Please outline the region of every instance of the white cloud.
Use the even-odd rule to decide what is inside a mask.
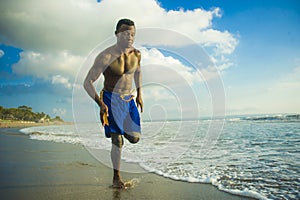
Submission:
[[[55,0],[47,1],[29,0],[25,1],[15,0],[1,2],[0,23],[0,42],[18,47],[23,49],[20,62],[13,66],[13,71],[20,75],[30,75],[48,80],[54,84],[60,84],[69,88],[81,66],[91,50],[99,44],[106,40],[114,41],[114,31],[116,23],[119,19],[124,17],[134,19],[137,29],[136,44],[184,46],[197,43],[213,50],[213,58],[217,60],[233,52],[238,42],[235,36],[227,31],[213,29],[213,19],[221,17],[220,8],[205,10],[200,8],[192,10],[166,10],[161,7],[156,0],[141,1],[137,0],[103,0],[99,3],[94,0]],[[143,76],[145,81],[153,80],[171,88],[178,96],[182,97],[182,102],[188,101],[190,96],[184,88],[189,88],[197,83],[219,75],[215,67],[201,68],[200,73],[180,62],[173,57],[165,56],[160,52],[154,49],[148,51],[141,49],[144,70],[148,70]],[[223,61],[214,63],[221,69],[227,69],[229,60],[224,59]],[[161,34],[153,34],[149,28],[159,29]],[[197,52],[190,50],[190,54],[198,56]],[[191,105],[185,110],[193,109]],[[172,37],[168,33],[173,32]]]
[[[48,53],[40,53],[32,51],[26,51],[21,53],[21,60],[17,64],[13,66],[13,71],[20,75],[31,75],[35,76],[39,78],[47,79],[51,79],[55,75],[59,74],[67,77],[74,78],[77,72],[77,70],[83,62],[83,58],[81,56],[71,55],[68,51],[64,51]]]
[[[235,38],[227,31],[222,32],[217,30],[211,29],[209,29],[202,32],[199,32],[199,36],[196,36],[202,39],[199,41],[205,46],[211,46],[215,47],[215,51],[217,55],[222,54],[229,54],[233,52],[238,43],[237,39]]]
[[[190,67],[186,66],[177,59],[176,59],[171,56],[164,56],[158,49],[154,48],[149,49],[143,48],[139,48],[142,54],[142,58],[141,65],[144,67],[142,68],[148,71],[144,73],[145,79],[150,81],[153,80],[153,76],[155,76],[155,79],[161,82],[168,84],[182,85],[182,83],[178,82],[177,78],[181,77],[183,79],[191,86],[193,85],[195,81],[201,81],[201,78],[197,72],[197,71]],[[165,73],[159,73],[162,69]],[[174,74],[174,76],[170,75]]]
[[[0,49],[0,58],[4,56],[5,54],[5,52],[4,51]]]
[[[191,116],[195,117],[199,116],[199,106],[197,100],[199,93],[196,92],[196,88],[203,86],[205,87],[205,83],[201,75],[201,71],[198,71],[189,66],[184,65],[181,61],[170,56],[166,56],[157,49],[153,48],[149,49],[141,48],[142,58],[143,82],[143,93],[144,99],[147,103],[147,106],[151,108],[152,105],[158,105],[170,116],[177,118]],[[204,93],[202,93],[202,98],[204,97]]]
[[[221,72],[233,66],[234,64],[231,60],[225,57],[224,55],[218,56],[214,55],[216,56],[210,56],[211,60],[214,65],[218,70],[220,72]]]
[[[91,0],[87,1],[83,0],[78,1],[64,0],[43,1],[33,0],[23,1],[14,0],[10,1],[1,2],[2,11],[0,15],[1,25],[1,40],[5,43],[11,44],[24,49],[38,52],[60,51],[64,48],[76,53],[80,52],[84,53],[95,46],[95,44],[109,36],[109,33],[113,33],[108,20],[103,20],[103,13],[99,12],[99,5],[95,2]]]
[[[73,88],[72,87],[72,85],[69,81],[69,79],[64,77],[60,75],[56,75],[52,77],[52,84],[61,84],[65,87],[69,89]]]
[[[113,35],[115,25],[118,19],[125,17],[132,18],[136,23],[138,29],[151,27],[171,30],[180,33],[189,37],[193,40],[207,46],[212,46],[218,52],[224,54],[231,53],[237,44],[237,40],[233,35],[226,31],[216,30],[212,28],[212,21],[214,17],[221,17],[220,9],[216,8],[211,10],[198,9],[190,10],[172,10],[168,11],[164,9],[154,0],[143,1],[137,0],[104,0],[98,3],[94,0],[62,0],[42,1],[34,0],[22,1],[12,0],[2,3],[2,8],[3,12],[0,13],[1,27],[2,32],[0,38],[2,42],[14,45],[20,47],[25,51],[32,51],[44,54],[44,52],[60,52],[65,49],[75,54],[85,55],[99,43]],[[153,42],[158,42],[154,39],[159,38],[160,44],[167,44],[168,38],[153,36]]]

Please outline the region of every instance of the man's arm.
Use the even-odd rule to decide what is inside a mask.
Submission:
[[[84,81],[84,88],[88,94],[99,106],[100,108],[103,104],[103,103],[100,99],[99,95],[97,93],[93,84],[100,76],[103,72],[104,70],[103,61],[101,57],[104,57],[100,55],[95,59],[95,61],[93,65],[89,71]]]
[[[134,79],[137,90],[137,97],[136,99],[137,107],[140,107],[141,111],[142,112],[143,112],[143,108],[142,93],[142,76],[140,62],[141,58],[141,54],[138,50],[136,54],[137,56],[139,61],[138,62],[138,67],[134,74]]]
[[[108,108],[103,101],[99,96],[97,93],[95,88],[93,84],[99,77],[104,71],[106,66],[105,64],[108,58],[105,58],[108,56],[104,56],[100,54],[95,60],[94,64],[93,65],[87,75],[84,81],[84,87],[90,97],[97,103],[100,108],[100,119],[102,123],[103,126],[108,124],[107,120],[105,120],[108,114]]]

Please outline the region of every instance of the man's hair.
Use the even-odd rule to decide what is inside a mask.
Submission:
[[[117,33],[120,27],[124,24],[130,26],[135,26],[134,22],[132,20],[128,19],[120,19],[117,24],[116,27],[116,33]]]

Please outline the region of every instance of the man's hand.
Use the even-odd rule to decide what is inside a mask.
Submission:
[[[102,125],[102,126],[109,125],[108,118],[108,108],[103,102],[100,107],[100,117]]]
[[[143,101],[141,97],[142,96],[137,96],[136,101],[137,107],[140,107],[141,114],[143,111]]]

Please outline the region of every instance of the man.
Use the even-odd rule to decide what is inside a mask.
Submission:
[[[141,68],[140,63],[141,57],[141,53],[132,46],[134,41],[135,33],[135,27],[134,22],[128,19],[120,19],[117,24],[115,33],[117,40],[116,44],[106,49],[97,56],[93,65],[87,75],[84,82],[84,87],[91,98],[93,98],[100,108],[100,118],[105,130],[105,134],[107,138],[111,138],[112,143],[111,154],[111,158],[114,170],[113,181],[113,187],[118,188],[124,188],[124,184],[122,181],[120,174],[120,166],[121,154],[123,143],[123,135],[130,143],[136,143],[139,141],[141,133],[139,113],[137,107],[140,107],[141,113],[143,110],[143,105],[141,87]],[[104,76],[104,87],[99,97],[93,84],[102,73]],[[134,102],[132,93],[132,83],[134,80],[137,92],[136,103]]]

